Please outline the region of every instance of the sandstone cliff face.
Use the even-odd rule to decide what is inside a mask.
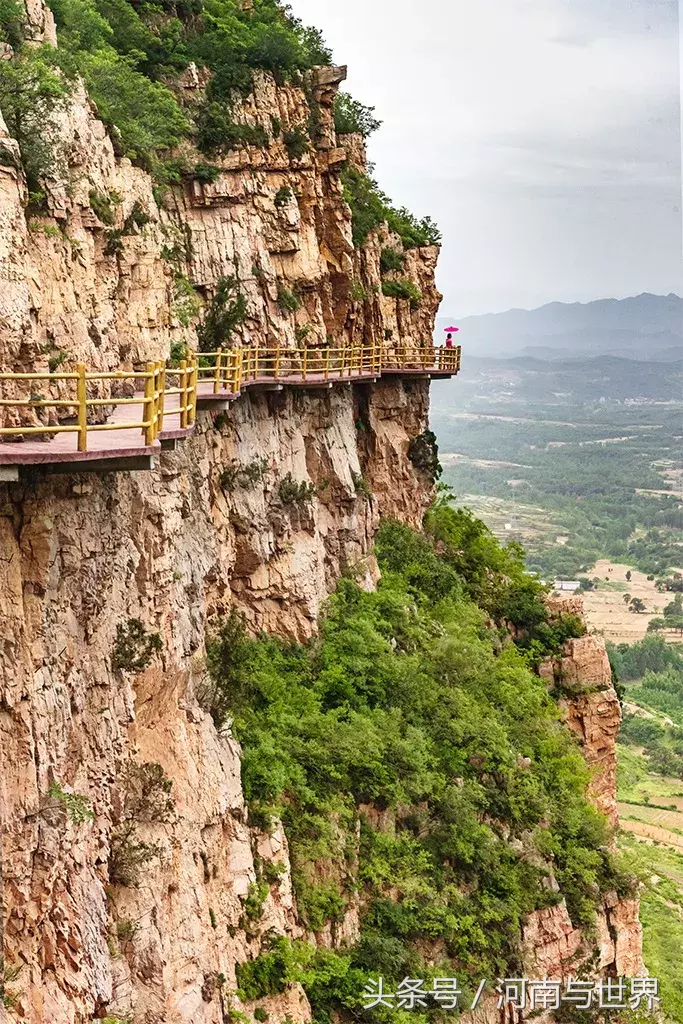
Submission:
[[[245,902],[260,863],[279,866],[257,928],[298,936],[285,834],[265,835],[249,825],[240,783],[240,751],[229,735],[219,735],[196,701],[204,682],[202,654],[208,622],[237,605],[253,627],[305,640],[314,631],[324,601],[341,573],[350,570],[368,587],[377,580],[372,544],[380,513],[419,523],[431,490],[406,457],[410,440],[427,426],[428,384],[382,381],[323,392],[249,393],[220,418],[200,412],[196,433],[176,453],[163,453],[156,472],[51,477],[39,469],[20,485],[0,486],[0,722],[2,835],[6,958],[21,971],[12,989],[17,1005],[8,1016],[36,1024],[82,1024],[109,1013],[143,1022],[221,1022],[234,1004],[235,965],[258,951],[257,931],[245,920]],[[437,249],[412,251],[409,270],[424,295],[419,309],[381,294],[378,237],[356,252],[338,173],[347,153],[334,136],[331,105],[345,69],[324,68],[312,73],[304,91],[261,74],[239,117],[272,133],[272,118],[285,130],[307,120],[312,100],[318,105],[320,128],[316,149],[292,161],[279,135],[266,150],[250,149],[226,156],[214,184],[187,183],[160,197],[146,172],[115,156],[110,139],[81,88],[61,119],[69,172],[48,189],[49,214],[26,220],[23,177],[13,166],[0,165],[0,363],[5,370],[44,370],[51,355],[105,370],[167,358],[172,342],[191,339],[179,310],[178,274],[206,298],[221,276],[236,275],[249,308],[238,342],[292,346],[305,328],[308,343],[414,345],[429,341],[439,297],[433,278]],[[145,826],[144,840],[159,849],[140,889],[109,885],[112,823],[122,804],[122,778],[130,761],[160,763],[172,784],[175,810],[170,820]],[[111,669],[116,627],[134,617],[162,635],[163,651],[154,668],[140,676]],[[107,229],[91,207],[90,192],[120,195],[113,227],[120,227],[136,203],[151,220],[124,238],[122,252],[106,255]],[[49,791],[54,783],[88,798],[95,820],[76,825]],[[301,992],[267,1000],[271,1021],[306,1020],[310,1012]],[[283,501],[278,487],[287,474],[317,489],[317,496],[302,504]],[[28,10],[33,38],[55,41],[51,14],[37,1]],[[296,288],[302,306],[284,313],[277,301],[282,288]],[[189,97],[203,86],[201,71],[191,68],[181,84]],[[361,283],[367,299],[351,299],[352,282]],[[17,148],[0,125],[3,145]]]
[[[371,388],[337,389],[320,397],[288,392],[241,398],[219,429],[206,413],[193,440],[175,453],[163,453],[158,472],[35,478],[25,486],[4,487],[1,502],[2,557],[1,568],[0,740],[7,953],[10,962],[25,965],[18,983],[20,1020],[87,1022],[98,1009],[136,1011],[136,1020],[222,1021],[220,975],[234,991],[234,967],[254,945],[241,923],[244,899],[255,877],[254,855],[287,865],[285,837],[262,835],[248,827],[240,785],[239,751],[229,736],[218,737],[210,718],[199,709],[194,692],[202,686],[202,653],[208,619],[238,604],[253,626],[303,639],[314,630],[323,602],[341,572],[350,568],[371,587],[377,575],[370,549],[380,510],[414,522],[427,493],[406,458],[409,433],[426,409],[426,390],[381,383]],[[110,832],[125,763],[160,762],[173,785],[177,816],[171,823],[150,827],[149,841],[161,844],[160,858],[140,889],[107,889]],[[141,677],[111,670],[116,625],[138,617],[164,638],[160,666]],[[297,935],[290,880],[285,870],[261,923]],[[94,824],[73,825],[47,793],[55,781],[90,799],[96,815]],[[320,496],[301,508],[282,504],[277,485],[285,473],[318,484]],[[224,469],[254,459],[263,458],[262,480],[252,486],[221,486]],[[355,493],[353,472],[373,481],[378,497]],[[303,1017],[286,1000],[272,1008],[274,1020]],[[116,923],[136,926],[120,951]],[[395,489],[397,466],[407,487]]]
[[[618,826],[616,795],[617,758],[616,738],[621,722],[621,707],[612,682],[610,665],[603,638],[587,635],[567,641],[561,659],[541,665],[540,673],[550,686],[559,686],[565,696],[559,701],[567,724],[576,735],[590,770],[589,791],[594,803],[614,827]],[[575,964],[577,951],[594,952],[597,972],[631,977],[642,972],[642,929],[638,917],[639,902],[637,898],[625,899],[615,893],[607,895],[602,912],[598,915],[597,934],[594,950],[588,950],[580,932],[573,928],[563,905],[533,914],[525,932],[529,960],[540,977],[556,977],[568,973]],[[583,614],[583,600],[578,597],[549,598],[548,603],[552,613]]]
[[[162,194],[143,170],[115,157],[112,142],[81,87],[60,120],[68,170],[48,185],[48,214],[27,219],[24,213],[25,186],[17,168],[0,164],[0,281],[4,287],[0,311],[0,362],[4,370],[44,369],[50,354],[63,353],[65,368],[80,359],[94,370],[128,367],[168,356],[171,342],[190,340],[193,332],[183,325],[177,276],[185,277],[203,298],[209,295],[220,277],[235,275],[248,302],[248,314],[234,341],[247,344],[296,346],[303,331],[308,344],[414,346],[429,342],[440,297],[433,280],[438,248],[428,247],[407,252],[405,272],[419,286],[423,299],[415,310],[408,300],[383,296],[379,264],[381,244],[391,244],[391,234],[373,235],[362,252],[353,248],[350,213],[338,175],[348,151],[334,133],[332,107],[336,90],[346,74],[345,68],[319,68],[310,73],[304,88],[276,84],[269,74],[256,74],[254,90],[236,115],[240,121],[263,129],[271,139],[268,148],[248,147],[215,160],[222,173],[210,184],[191,179]],[[108,230],[91,205],[91,192],[121,197],[114,205],[114,228],[120,228],[136,206],[150,221],[123,234],[121,251],[107,254]],[[314,149],[292,160],[283,141],[284,133],[306,122],[314,102],[319,122]],[[183,90],[190,97],[206,83],[196,68],[184,75]],[[296,290],[301,307],[283,312],[277,298],[283,288]],[[42,32],[41,7],[31,12],[36,33]]]

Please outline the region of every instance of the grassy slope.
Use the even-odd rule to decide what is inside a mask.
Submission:
[[[651,975],[659,978],[663,1008],[668,1021],[683,1022],[683,963],[679,954],[683,944],[683,854],[661,843],[646,842],[624,831],[619,840],[620,849],[630,867],[642,880],[641,909],[644,961]],[[635,748],[619,745],[619,762],[618,794],[621,801],[629,801],[628,817],[640,821],[646,816],[638,811],[648,805],[669,806],[683,790],[683,781],[667,779],[648,772],[644,757]]]
[[[620,840],[620,848],[630,867],[643,879],[644,887],[641,896],[641,919],[643,926],[643,945],[645,962],[651,975],[659,978],[663,1010],[667,1019],[678,1024],[683,1021],[683,960],[680,953],[683,948],[683,855],[660,845],[650,845],[624,834]]]

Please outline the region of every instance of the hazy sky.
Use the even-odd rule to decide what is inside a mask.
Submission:
[[[650,291],[683,293],[681,246],[680,47],[677,0],[290,0],[297,16],[321,29],[339,63],[349,64],[348,89],[356,98],[375,107],[384,125],[369,143],[380,185],[397,202],[436,219],[445,235],[438,282],[445,295],[442,314],[457,315],[541,304],[550,300],[578,301]]]

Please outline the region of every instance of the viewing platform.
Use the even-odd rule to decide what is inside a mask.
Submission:
[[[192,353],[175,368],[151,361],[143,371],[90,372],[79,362],[74,371],[23,373],[0,372],[0,408],[3,413],[0,430],[0,482],[18,480],[21,466],[44,466],[55,472],[131,470],[153,468],[157,454],[193,433],[197,408],[225,409],[247,389],[280,390],[286,386],[307,389],[328,389],[334,386],[373,382],[384,376],[445,379],[459,373],[462,349],[406,346],[388,349],[378,346],[346,348],[276,348],[240,347],[209,353]]]

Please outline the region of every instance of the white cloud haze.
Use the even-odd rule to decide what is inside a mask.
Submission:
[[[652,292],[682,291],[680,96],[678,7],[672,0],[291,0],[296,15],[321,29],[339,63],[349,64],[348,90],[359,100],[374,106],[384,125],[369,143],[380,186],[399,204],[435,218],[445,235],[439,274],[444,314],[462,315],[559,300],[569,301]]]

